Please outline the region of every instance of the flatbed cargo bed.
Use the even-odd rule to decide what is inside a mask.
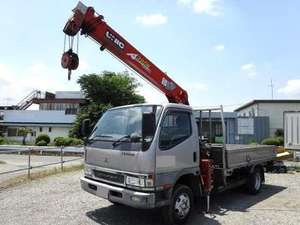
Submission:
[[[252,145],[230,144],[226,144],[225,151],[225,169],[232,169],[260,163],[265,163],[274,160],[276,157],[276,151],[274,146],[264,145]],[[222,153],[225,145],[219,144],[212,144],[210,152],[211,153],[211,157],[219,168],[223,168]]]

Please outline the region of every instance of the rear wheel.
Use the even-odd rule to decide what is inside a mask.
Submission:
[[[263,179],[261,170],[259,168],[255,168],[253,172],[250,175],[248,181],[247,187],[250,194],[256,194],[261,191],[262,183]]]
[[[162,212],[163,214],[164,221],[166,224],[170,224],[179,225],[184,224],[187,220],[190,214],[193,207],[193,194],[191,190],[188,186],[184,185],[177,185],[172,195],[171,201],[170,205],[164,207]]]

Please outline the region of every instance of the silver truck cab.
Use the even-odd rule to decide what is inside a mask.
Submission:
[[[198,131],[191,107],[179,104],[154,105],[150,104],[137,104],[110,109],[103,115],[94,128],[87,142],[85,152],[85,166],[84,175],[81,179],[81,185],[84,190],[97,196],[107,199],[112,202],[126,205],[138,208],[154,208],[170,204],[170,194],[176,182],[184,177],[191,176],[199,176],[199,146]],[[152,131],[148,131],[151,126],[151,117],[154,124]],[[196,192],[200,192],[200,188]]]

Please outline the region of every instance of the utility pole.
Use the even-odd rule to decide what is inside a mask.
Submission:
[[[273,82],[271,77],[269,88],[270,86],[271,90],[271,95],[273,101],[274,98],[274,87]]]

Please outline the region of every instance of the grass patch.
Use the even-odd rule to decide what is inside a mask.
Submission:
[[[1,160],[0,159],[0,164],[6,164],[6,162]]]
[[[31,182],[33,180],[41,179],[46,177],[63,173],[72,172],[76,171],[81,170],[84,168],[83,164],[78,164],[80,165],[76,165],[64,166],[63,170],[62,172],[60,167],[56,167],[40,171],[31,171],[31,175],[29,179],[28,180],[27,174],[24,174],[12,177],[5,181],[0,183],[0,190],[1,190],[12,187],[18,186],[18,185]]]

